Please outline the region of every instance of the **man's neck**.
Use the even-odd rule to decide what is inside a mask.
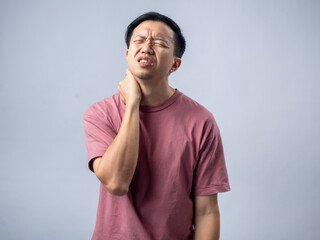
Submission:
[[[175,89],[169,86],[168,81],[168,79],[162,81],[142,80],[138,79],[142,94],[142,97],[140,105],[147,106],[156,106],[161,104],[167,100],[175,93]]]

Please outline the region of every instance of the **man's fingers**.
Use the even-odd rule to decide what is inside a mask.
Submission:
[[[118,89],[122,98],[123,102],[128,103],[135,103],[140,101],[141,99],[141,90],[137,80],[135,79],[133,75],[128,68],[127,70],[126,68],[126,74],[125,78],[121,81],[119,83]]]
[[[133,75],[129,69],[126,69],[126,79],[127,79],[130,80],[128,79],[136,80]]]
[[[131,75],[132,77],[132,73],[131,72],[127,67],[126,72],[127,75]]]

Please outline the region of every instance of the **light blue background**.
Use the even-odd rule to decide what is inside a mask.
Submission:
[[[94,228],[100,182],[88,169],[82,115],[90,105],[117,92],[117,85],[124,77],[126,68],[124,35],[127,25],[137,16],[153,9],[171,17],[181,26],[187,41],[187,49],[180,69],[170,76],[170,84],[205,106],[214,114],[222,134],[232,191],[218,195],[221,213],[221,240],[320,239],[319,177],[320,99],[320,1],[146,1],[61,1],[1,1],[0,5],[0,115],[0,175],[0,239],[90,239]]]

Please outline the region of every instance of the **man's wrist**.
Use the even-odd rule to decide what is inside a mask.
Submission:
[[[139,110],[140,101],[131,101],[133,102],[129,102],[126,104],[126,108],[133,109],[137,109],[138,108]]]

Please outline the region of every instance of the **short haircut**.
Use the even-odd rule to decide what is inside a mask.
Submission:
[[[138,17],[132,22],[128,25],[125,35],[125,39],[128,49],[129,47],[131,38],[134,30],[137,26],[143,22],[148,20],[155,21],[159,21],[164,23],[170,27],[173,30],[174,34],[174,55],[180,58],[181,58],[185,50],[186,44],[185,39],[178,25],[170,18],[164,15],[160,14],[156,12],[148,12]]]

